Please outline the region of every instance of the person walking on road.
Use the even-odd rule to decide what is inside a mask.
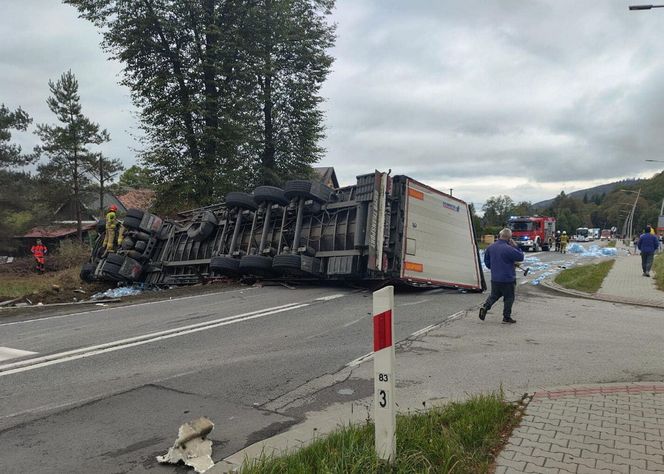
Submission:
[[[655,235],[651,233],[651,228],[647,227],[644,233],[640,237],[637,245],[641,253],[643,276],[650,277],[650,270],[653,264],[654,254],[659,247],[659,241]]]
[[[508,227],[499,232],[499,240],[486,249],[484,255],[484,263],[491,271],[491,294],[480,308],[479,317],[483,321],[487,313],[496,302],[502,297],[503,299],[503,323],[517,323],[511,316],[512,308],[515,298],[516,276],[516,263],[524,261],[524,254],[512,239],[512,232]]]
[[[36,244],[31,247],[31,252],[35,258],[36,264],[36,271],[43,274],[45,271],[45,256],[48,252],[47,247],[43,245],[41,240],[37,238]]]
[[[555,238],[555,250],[556,252],[560,252],[561,250],[561,234],[559,229],[556,233]]]

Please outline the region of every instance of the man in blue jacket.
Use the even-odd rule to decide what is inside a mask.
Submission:
[[[659,247],[659,241],[655,235],[651,233],[651,228],[647,227],[644,234],[640,236],[637,246],[641,253],[643,276],[650,276],[649,272],[652,266],[655,252]]]
[[[524,260],[524,255],[512,239],[512,232],[508,227],[499,232],[499,240],[486,249],[484,255],[484,263],[491,271],[491,294],[480,308],[479,317],[483,321],[487,313],[495,303],[502,297],[504,302],[503,313],[503,323],[516,323],[516,320],[511,318],[511,312],[515,297],[516,275],[515,264]]]

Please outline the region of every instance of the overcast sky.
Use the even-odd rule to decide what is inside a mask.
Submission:
[[[354,177],[376,168],[410,176],[480,205],[490,195],[509,194],[516,200],[539,201],[559,193],[627,177],[649,176],[661,169],[644,159],[664,159],[664,49],[661,45],[664,10],[629,12],[625,1],[607,0],[569,1],[485,0],[338,0],[333,19],[339,25],[333,70],[323,90],[327,120],[326,158],[320,164],[335,167],[342,183],[354,183]],[[77,18],[74,8],[49,0],[2,0],[3,13],[0,17],[0,101],[11,107],[22,106],[38,123],[54,121],[44,102],[48,95],[47,82],[71,68],[79,80],[84,113],[109,130],[112,140],[103,151],[130,166],[134,161],[136,123],[128,91],[117,84],[122,65],[107,60],[99,46],[100,36],[90,24]],[[36,142],[31,135],[22,135],[19,141],[30,149]]]

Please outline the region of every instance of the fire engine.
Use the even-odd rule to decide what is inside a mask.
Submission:
[[[514,216],[509,219],[508,225],[513,234],[513,238],[522,250],[538,251],[543,250],[548,251],[553,247],[555,232],[556,219],[552,217],[534,216]]]

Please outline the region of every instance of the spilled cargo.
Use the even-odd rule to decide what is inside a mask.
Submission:
[[[259,186],[252,193],[230,192],[222,203],[182,213],[175,219],[163,219],[150,213],[130,208],[122,223],[121,242],[115,252],[104,255],[102,245],[105,229],[100,225],[100,234],[90,259],[81,269],[81,279],[115,281],[126,283],[141,282],[156,286],[185,285],[216,278],[250,278],[287,281],[302,280],[392,281],[413,286],[461,288],[480,292],[486,288],[468,206],[465,202],[404,176],[393,176],[377,171],[371,174],[359,176],[355,185],[334,189],[314,180],[289,180],[283,188]]]

